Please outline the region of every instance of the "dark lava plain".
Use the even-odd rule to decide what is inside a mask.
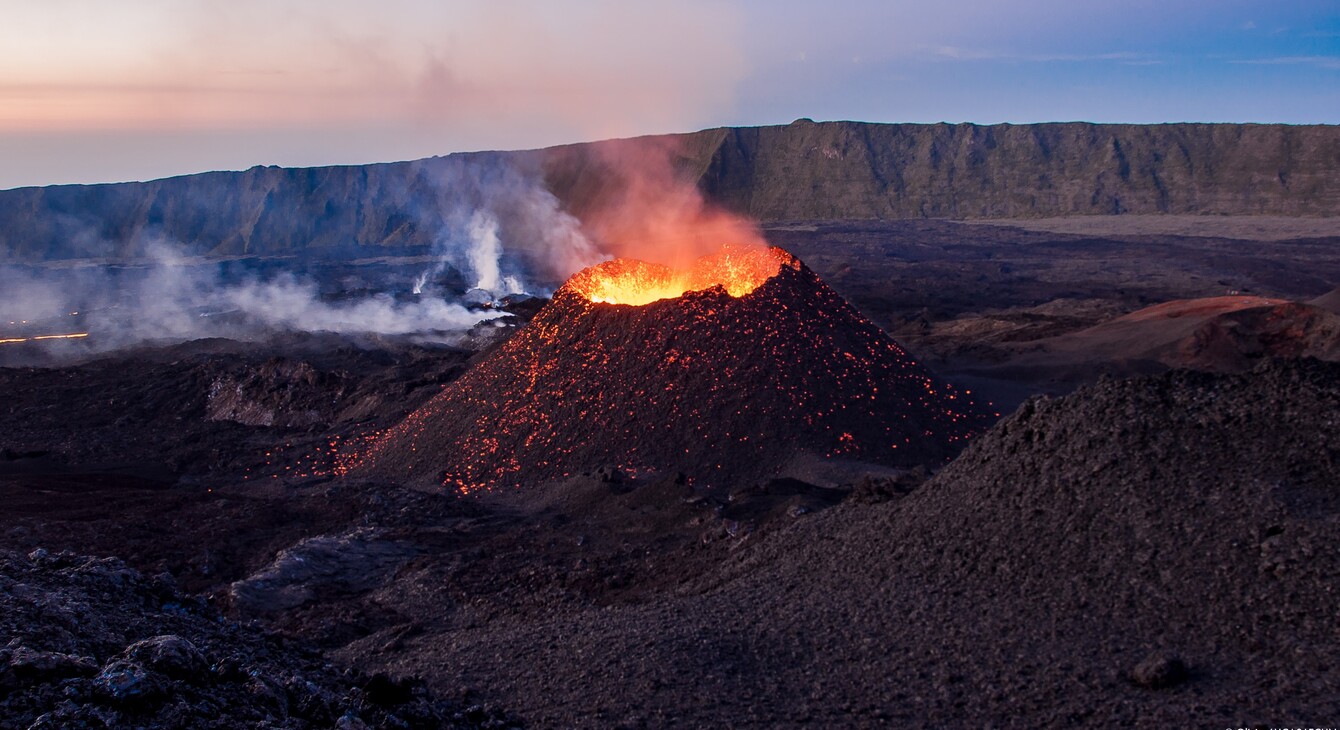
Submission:
[[[847,462],[793,462],[776,478],[705,488],[673,474],[627,474],[613,468],[501,493],[470,497],[329,476],[333,452],[390,428],[479,360],[475,352],[396,340],[287,336],[260,343],[206,341],[136,350],[60,367],[0,367],[0,549],[1,727],[102,725],[185,727],[212,712],[224,726],[324,727],[485,726],[577,727],[754,726],[1325,725],[1340,716],[1336,615],[1340,615],[1340,365],[1238,353],[1201,373],[1115,359],[1068,373],[1003,368],[1023,345],[1077,332],[1156,303],[1242,292],[1299,303],[1316,300],[1340,284],[1340,238],[1257,240],[1148,234],[1087,235],[936,222],[796,222],[766,232],[937,373],[1007,405],[1005,419],[939,472]]]

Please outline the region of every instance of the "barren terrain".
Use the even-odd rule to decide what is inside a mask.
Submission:
[[[1334,665],[1340,441],[1338,366],[1296,356],[1336,358],[1334,314],[1323,305],[1340,280],[1340,238],[1310,226],[1245,239],[1246,227],[1051,230],[935,221],[790,221],[767,228],[768,240],[790,251],[934,372],[997,403],[1005,418],[948,466],[880,466],[853,459],[788,463],[772,476],[704,486],[673,474],[628,474],[613,466],[500,493],[468,496],[330,475],[332,453],[389,429],[481,360],[482,340],[453,348],[400,339],[288,334],[257,342],[213,340],[141,348],[74,363],[0,368],[0,542],[5,606],[59,626],[65,615],[99,616],[95,640],[6,626],[16,640],[0,652],[0,683],[10,694],[1,726],[27,727],[41,714],[166,727],[213,701],[282,727],[322,727],[351,712],[373,727],[524,724],[535,727],[1044,725],[1320,723],[1337,716],[1340,682]],[[214,663],[231,656],[256,664],[260,692],[225,667],[180,680],[136,652],[135,641],[177,634]],[[189,689],[182,707],[151,698],[124,704],[101,688],[118,660]],[[154,590],[168,597],[132,617],[125,605]],[[126,561],[93,562],[60,551]],[[43,614],[56,595],[64,612]]]

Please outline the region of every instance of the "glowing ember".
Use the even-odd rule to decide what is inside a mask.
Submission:
[[[615,259],[583,270],[570,279],[566,287],[593,302],[639,306],[663,299],[677,298],[688,292],[699,291],[721,286],[733,297],[743,297],[777,274],[783,264],[793,260],[790,255],[778,248],[767,249],[726,245],[714,254],[696,260],[687,269],[678,269],[632,259]]]

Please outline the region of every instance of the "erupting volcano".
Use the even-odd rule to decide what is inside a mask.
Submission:
[[[936,379],[793,256],[780,249],[727,247],[680,270],[629,259],[611,260],[576,273],[526,327],[360,455],[350,455],[344,469],[360,476],[426,485],[439,484],[465,491],[542,482],[609,465],[639,471],[676,471],[710,483],[765,478],[801,454],[903,465],[944,461],[993,419],[965,393]]]

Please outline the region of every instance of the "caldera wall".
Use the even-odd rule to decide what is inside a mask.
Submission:
[[[916,218],[979,218],[1125,214],[1280,215],[1332,216],[1340,209],[1340,127],[1218,124],[1100,125],[1077,123],[1022,125],[816,123],[802,121],[783,126],[715,129],[651,140],[675,148],[677,170],[720,205],[761,220]],[[615,141],[557,147],[538,152],[480,153],[392,164],[296,169],[270,167],[181,177],[141,183],[0,190],[0,261],[37,261],[69,258],[142,255],[145,240],[163,237],[200,254],[260,254],[347,251],[356,256],[398,247],[428,247],[441,230],[440,211],[456,190],[462,164],[492,176],[509,166],[544,180],[566,209],[582,215],[618,192],[620,182],[603,163],[611,147],[639,142]]]

